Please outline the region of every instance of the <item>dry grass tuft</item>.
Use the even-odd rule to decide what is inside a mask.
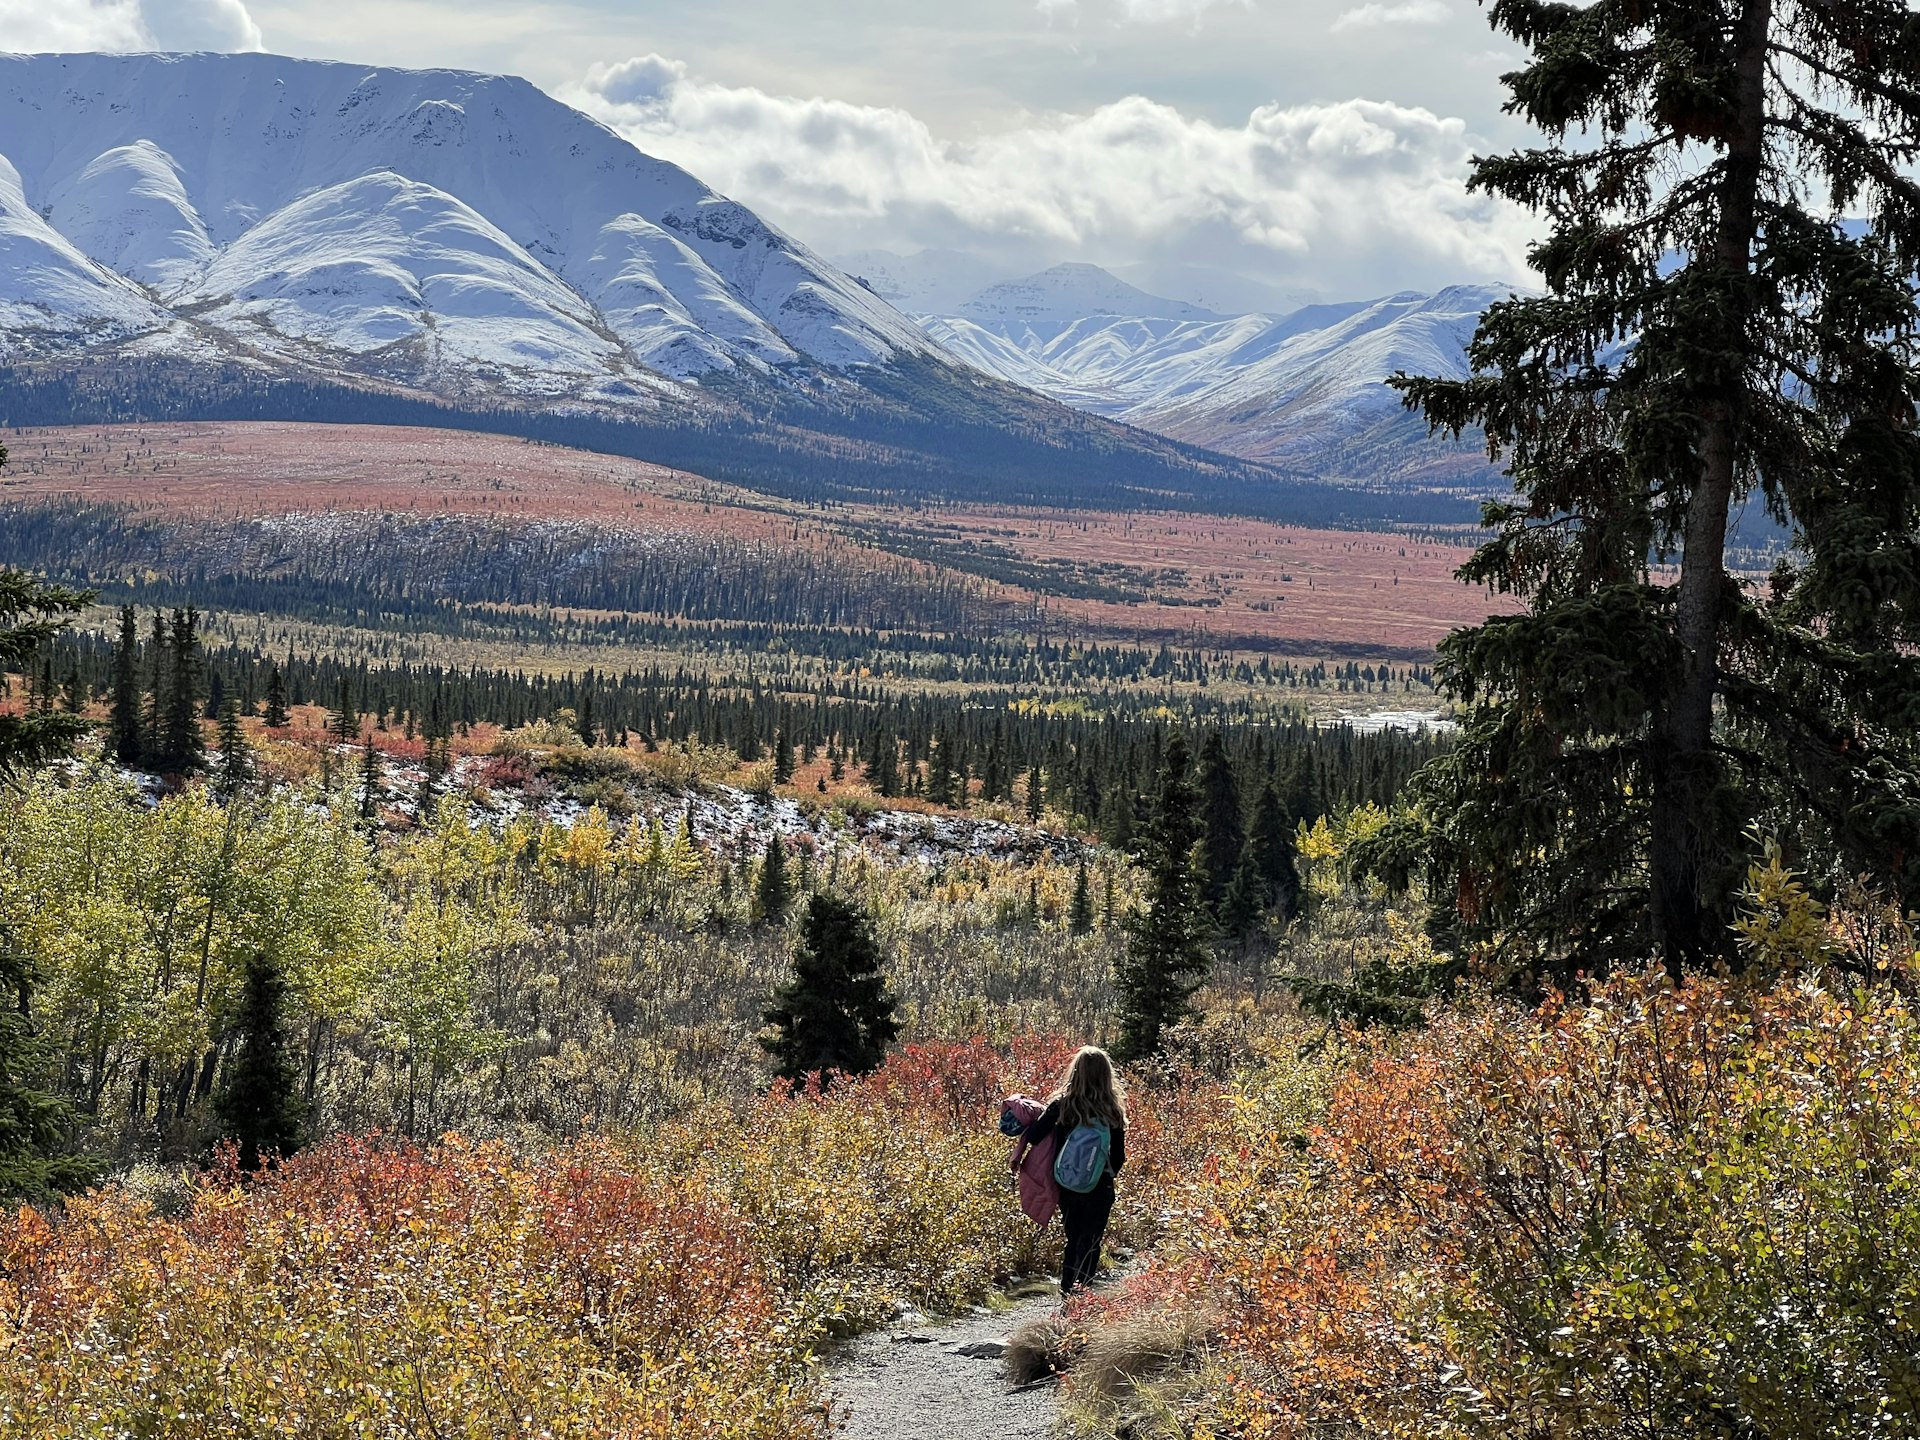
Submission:
[[[1202,1315],[1187,1309],[1147,1310],[1106,1325],[1085,1336],[1072,1366],[1075,1394],[1118,1403],[1145,1384],[1157,1384],[1196,1370],[1206,1353],[1210,1328]]]
[[[1069,1370],[1084,1337],[1071,1332],[1063,1319],[1057,1314],[1046,1319],[1032,1321],[1018,1329],[1009,1339],[1004,1359],[1006,1378],[1014,1386],[1031,1385]]]
[[[1091,1327],[1065,1338],[1060,1351],[1071,1358],[1069,1389],[1063,1408],[1067,1431],[1073,1435],[1122,1437],[1128,1440],[1171,1440],[1188,1432],[1181,1416],[1189,1411],[1211,1350],[1212,1327],[1206,1314],[1181,1306],[1164,1306],[1101,1318],[1084,1317]]]

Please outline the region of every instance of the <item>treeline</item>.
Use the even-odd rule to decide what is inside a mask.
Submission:
[[[334,516],[219,521],[161,516],[127,507],[55,502],[0,507],[0,563],[95,589],[109,603],[263,614],[395,635],[498,639],[517,645],[641,646],[760,657],[755,666],[778,671],[781,658],[802,656],[924,680],[1033,685],[1078,685],[1166,680],[1203,684],[1216,678],[1299,687],[1349,689],[1392,673],[1425,688],[1431,668],[1413,656],[1400,665],[1232,657],[1225,649],[1103,643],[1019,634],[1048,627],[1046,618],[991,598],[965,577],[933,576],[908,561],[862,549],[788,552],[718,537],[658,546],[586,527],[503,526],[476,519]]]
[[[125,581],[156,593],[137,597],[161,603],[196,603],[361,623],[380,616],[409,622],[463,605],[554,606],[809,626],[968,632],[993,629],[1012,607],[988,599],[979,582],[838,542],[816,549],[761,544],[721,535],[640,535],[594,524],[546,521],[510,523],[469,516],[323,515],[218,520],[155,516],[126,507],[53,502],[0,508],[0,563],[93,584]]]
[[[324,653],[271,655],[244,643],[203,646],[191,611],[141,626],[130,611],[123,612],[118,640],[70,633],[45,647],[36,669],[39,706],[77,708],[102,698],[152,714],[157,704],[183,704],[173,674],[186,674],[205,716],[215,718],[232,700],[244,714],[263,715],[271,699],[344,713],[380,729],[417,737],[486,722],[511,729],[565,714],[588,744],[656,746],[694,742],[729,747],[745,762],[827,759],[840,777],[852,769],[882,797],[919,796],[946,805],[963,798],[1000,801],[1082,817],[1115,844],[1127,844],[1142,806],[1138,790],[1162,770],[1170,727],[1165,695],[1115,693],[1097,714],[1069,691],[1008,708],[998,696],[951,690],[913,694],[857,677],[814,676],[771,685],[757,677],[723,680],[683,666],[534,675],[518,669],[402,664],[390,667]],[[1270,779],[1282,793],[1290,823],[1361,802],[1389,803],[1416,769],[1446,745],[1441,737],[1390,730],[1367,734],[1282,718],[1250,699],[1196,695],[1183,702],[1183,723],[1219,729],[1224,756],[1249,796]]]
[[[738,378],[688,390],[687,403],[653,413],[553,412],[476,400],[454,405],[404,393],[259,374],[241,366],[84,365],[0,367],[0,426],[103,424],[166,420],[271,420],[425,426],[508,434],[590,451],[638,458],[779,495],[811,501],[926,498],[1103,509],[1177,509],[1255,515],[1317,525],[1364,525],[1393,520],[1442,525],[1472,523],[1473,506],[1457,498],[1431,494],[1384,494],[1304,480],[1267,466],[1187,446],[1093,417],[951,367],[906,360],[863,371],[855,397],[828,399],[807,389]]]

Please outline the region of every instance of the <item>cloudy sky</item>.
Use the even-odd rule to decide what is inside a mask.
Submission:
[[[1070,258],[1106,265],[1153,287],[1215,304],[1288,296],[1353,297],[1457,282],[1523,279],[1527,222],[1464,188],[1468,156],[1521,138],[1499,111],[1498,75],[1514,61],[1470,0],[600,0],[0,0],[0,46],[19,49],[247,49],[376,63],[517,72],[746,203],[829,255],[954,249],[1005,275]]]

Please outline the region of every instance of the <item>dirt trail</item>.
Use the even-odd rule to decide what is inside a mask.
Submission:
[[[998,1352],[1011,1334],[1028,1322],[1049,1315],[1059,1304],[1057,1293],[1048,1285],[1002,1310],[973,1312],[954,1321],[922,1321],[862,1338],[834,1365],[830,1376],[836,1419],[836,1437],[852,1440],[1043,1440],[1052,1435],[1056,1403],[1051,1385],[1010,1392]]]

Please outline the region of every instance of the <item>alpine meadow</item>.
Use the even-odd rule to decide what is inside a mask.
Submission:
[[[305,0],[56,1],[14,16],[1,4],[0,251],[0,1435],[67,1440],[833,1440],[1920,1440],[1920,14],[1890,0],[1495,0],[1467,5],[1193,4],[768,5],[324,8]]]

